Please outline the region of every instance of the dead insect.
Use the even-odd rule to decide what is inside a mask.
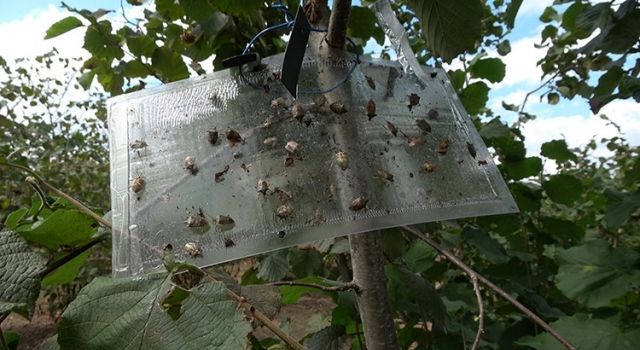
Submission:
[[[329,192],[331,196],[331,200],[335,202],[337,199],[337,190],[335,184],[331,183],[329,187]]]
[[[302,149],[302,145],[294,141],[288,141],[285,147],[286,150],[291,153],[297,153]]]
[[[263,144],[268,146],[272,147],[272,148],[276,146],[277,142],[277,138],[275,137],[267,137],[263,142]]]
[[[145,141],[141,140],[135,140],[134,142],[130,144],[130,148],[133,150],[139,150],[147,147],[148,145]]]
[[[486,165],[489,163],[485,160],[479,160],[478,163],[478,165]]]
[[[252,166],[251,164],[247,164],[243,163],[242,162],[241,167],[246,173],[249,173]]]
[[[190,256],[195,257],[202,256],[202,250],[198,244],[193,242],[189,242],[185,244],[184,249]]]
[[[281,96],[271,101],[271,106],[272,108],[276,108],[281,106],[285,106],[287,105],[287,101],[285,97],[284,97]]]
[[[287,167],[292,166],[294,163],[294,158],[292,157],[285,157],[284,161],[284,165]]]
[[[366,78],[367,83],[371,89],[375,90],[376,89],[375,82],[371,77],[365,75],[365,80]]]
[[[428,118],[431,120],[437,119],[439,115],[438,111],[434,109],[430,109],[428,112]]]
[[[217,224],[221,226],[228,225],[234,225],[235,223],[235,222],[230,216],[226,215],[218,215],[216,219]]]
[[[348,164],[348,158],[347,153],[340,151],[335,154],[336,161],[342,170],[344,170],[347,168]]]
[[[426,142],[425,141],[423,138],[419,137],[412,137],[408,139],[408,143],[409,147],[413,147],[422,145]]]
[[[324,223],[326,220],[322,214],[323,213],[319,210],[321,209],[316,209],[314,216],[314,217],[312,220],[313,223],[318,225]]]
[[[130,186],[131,190],[135,193],[137,193],[143,190],[145,185],[145,181],[143,177],[141,176],[136,176],[132,181]]]
[[[199,171],[199,169],[195,162],[195,158],[190,156],[189,156],[185,158],[184,163],[184,168],[189,171],[192,175],[196,175]]]
[[[431,126],[426,120],[422,119],[416,119],[416,124],[422,131],[427,132],[431,132],[432,130]]]
[[[208,222],[201,208],[200,208],[198,213],[195,215],[189,215],[185,221],[185,223],[188,227],[195,228],[199,228],[203,227],[208,226]]]
[[[370,98],[366,106],[366,113],[368,117],[369,121],[370,120],[376,116],[376,107],[375,102],[371,99]]]
[[[224,241],[225,248],[229,248],[235,246],[235,245],[234,241],[228,238],[225,238]]]
[[[353,199],[349,207],[351,210],[355,211],[359,211],[366,208],[368,201],[364,196],[360,196]]]
[[[207,137],[208,141],[211,145],[215,145],[218,141],[219,135],[217,130],[215,129],[211,130],[210,129],[207,133]]]
[[[273,192],[275,193],[281,203],[286,203],[293,199],[293,195],[292,192],[284,190],[280,188],[276,187]]]
[[[262,193],[264,196],[269,189],[269,187],[267,181],[263,179],[259,179],[257,185],[257,192]]]
[[[393,136],[397,136],[398,130],[393,123],[392,123],[388,121],[387,120],[386,125],[387,129],[390,131]]]
[[[337,114],[343,114],[347,112],[347,111],[343,103],[337,101],[330,104],[330,110]]]
[[[442,155],[444,155],[448,152],[450,143],[448,139],[443,139],[445,140],[440,141],[437,148],[437,152]]]
[[[467,148],[468,151],[471,156],[475,159],[477,155],[477,153],[475,147],[472,143],[467,142],[466,144]]]
[[[409,98],[409,103],[408,107],[411,111],[413,107],[419,104],[420,100],[420,96],[414,93],[413,93],[408,96]]]
[[[228,172],[230,168],[229,165],[225,165],[225,166],[222,171],[218,172],[215,173],[214,178],[215,182],[218,183],[223,181],[224,179],[224,175]]]
[[[289,205],[282,205],[276,209],[276,214],[278,217],[283,219],[288,217],[293,213],[294,209]]]
[[[306,112],[304,107],[302,105],[295,103],[297,104],[294,104],[291,110],[293,118],[300,122],[303,118]]]
[[[261,124],[261,128],[266,129],[266,128],[270,128],[272,125],[272,119],[271,117],[267,117],[263,123]]]
[[[275,234],[280,238],[284,238],[286,236],[286,232],[284,231],[279,231]]]
[[[436,169],[436,165],[433,163],[429,161],[423,163],[422,168],[425,172],[429,173],[433,173]]]
[[[385,170],[380,168],[380,169],[377,170],[377,177],[385,181],[392,182],[394,182],[394,177],[392,174]]]
[[[226,137],[232,147],[237,143],[244,143],[244,141],[241,136],[238,132],[232,129],[229,129],[226,133]]]

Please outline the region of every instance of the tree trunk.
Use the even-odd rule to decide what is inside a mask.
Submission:
[[[400,349],[396,336],[394,321],[389,303],[383,256],[381,246],[381,235],[379,231],[364,233],[354,234],[349,237],[353,274],[353,281],[362,289],[357,298],[358,307],[362,323],[367,350],[393,350]],[[308,48],[318,56],[345,57],[343,49],[351,4],[351,0],[334,0],[333,7],[334,11],[329,18],[326,0],[310,0],[306,8],[312,11],[320,11],[312,14],[320,20],[314,25],[324,28],[330,23],[325,43],[325,36],[321,34],[311,35]],[[338,127],[333,130],[337,143],[346,148],[356,140],[357,131],[347,123],[337,123]],[[363,194],[356,184],[364,181],[353,181],[352,186],[338,184],[344,211],[349,211],[350,199]],[[337,101],[346,102],[343,97],[352,95],[348,83],[325,95],[329,103]],[[349,168],[343,172],[344,178],[358,179],[368,174],[366,169],[359,169],[356,162],[350,162]],[[334,77],[330,69],[323,69],[318,72],[318,81],[323,82],[334,82],[339,81],[339,77]],[[348,111],[342,118],[347,121],[359,117],[355,107],[347,107]]]

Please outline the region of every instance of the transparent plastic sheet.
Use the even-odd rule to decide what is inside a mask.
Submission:
[[[344,96],[346,114],[337,114],[326,104],[318,106],[317,95],[302,95],[296,102],[307,111],[300,121],[292,117],[292,103],[282,85],[273,78],[279,73],[282,54],[264,60],[266,69],[246,76],[266,89],[254,89],[244,83],[235,70],[228,70],[114,98],[109,101],[113,235],[113,267],[115,276],[137,275],[161,268],[162,247],[171,243],[179,259],[206,266],[307,242],[402,225],[465,217],[515,212],[517,208],[495,165],[442,70],[424,70],[427,81],[421,81],[413,74],[404,74],[398,62],[363,60],[349,80],[351,96]],[[318,73],[329,68],[338,77],[346,75],[354,61],[336,59],[305,57],[300,79],[300,91],[330,88],[318,84]],[[232,145],[224,136],[228,130],[237,131],[243,140]],[[130,186],[138,175],[145,180],[144,188],[136,194]],[[189,227],[201,213],[208,224],[201,227]],[[366,107],[370,99],[376,106],[375,117],[369,119]],[[217,144],[210,144],[208,131],[215,129],[219,134]],[[350,142],[341,144],[336,133],[347,130]],[[292,152],[284,148],[290,140],[301,146]],[[409,108],[411,94],[421,97],[419,103]],[[198,172],[188,169],[187,158],[192,157]],[[428,123],[431,132],[419,127],[418,118]],[[394,137],[386,122],[392,123],[398,131]],[[449,143],[444,152],[442,144],[446,139]],[[234,221],[225,224],[225,215]]]

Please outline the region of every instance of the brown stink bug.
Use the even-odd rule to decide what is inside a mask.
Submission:
[[[360,196],[353,199],[349,207],[351,210],[355,211],[359,211],[366,208],[368,201],[364,196]]]
[[[385,181],[390,182],[394,182],[394,177],[392,174],[385,170],[380,168],[380,169],[377,170],[377,177]]]
[[[370,120],[376,116],[376,107],[375,102],[371,99],[370,98],[366,106],[366,113],[368,117],[368,120]]]
[[[374,79],[370,77],[365,75],[365,80],[366,78],[367,83],[371,89],[375,90],[376,88]]]
[[[408,96],[409,98],[409,104],[408,106],[409,110],[412,110],[412,108],[420,103],[420,96],[414,93],[413,93]]]
[[[471,156],[475,159],[477,155],[477,153],[475,147],[472,143],[467,142],[466,144],[467,148],[468,151]]]
[[[225,165],[225,166],[222,171],[214,173],[214,179],[216,183],[222,182],[224,180],[224,176],[229,170],[230,169],[229,165]]]
[[[130,186],[131,190],[135,193],[137,193],[143,190],[145,185],[145,181],[143,177],[141,176],[136,176],[132,181]]]
[[[347,153],[343,152],[344,151],[340,151],[335,154],[336,162],[340,167],[343,171],[344,170],[347,168],[348,164],[348,157]]]
[[[289,205],[282,205],[276,209],[276,214],[279,218],[284,219],[288,217],[293,213],[294,209]]]
[[[140,150],[146,148],[148,145],[145,141],[141,140],[135,140],[134,142],[130,144],[130,148],[133,150]]]
[[[229,238],[225,238],[224,241],[225,248],[229,248],[235,246],[235,245],[234,241]]]
[[[276,195],[281,203],[286,203],[293,199],[293,195],[291,191],[284,190],[278,187],[276,187],[273,191]]]
[[[397,136],[398,130],[394,124],[388,121],[386,121],[386,126],[389,131],[390,131],[393,136]]]
[[[297,153],[302,149],[302,145],[294,141],[288,141],[286,145],[285,146],[285,150],[286,150],[290,153]]]
[[[430,109],[428,112],[428,118],[431,120],[437,119],[439,115],[438,111],[434,109]]]
[[[273,148],[274,147],[276,146],[277,142],[278,141],[276,137],[269,137],[265,139],[264,138],[263,144]]]
[[[436,165],[433,163],[429,161],[425,161],[427,162],[423,163],[422,168],[425,172],[429,173],[433,173],[436,169]]]
[[[343,103],[338,101],[331,103],[329,107],[330,107],[331,111],[332,111],[337,114],[343,114],[347,112],[347,111]]]
[[[295,104],[294,104],[291,110],[293,118],[300,122],[303,118],[306,112],[304,107],[301,105],[297,103]]]
[[[257,185],[257,192],[262,193],[264,196],[269,189],[269,186],[266,180],[262,179],[259,179]]]
[[[478,163],[478,165],[486,165],[489,163],[485,160],[479,160]]]
[[[445,140],[440,141],[437,148],[437,152],[442,155],[446,155],[449,149],[449,147],[450,143],[448,139],[443,139]]]
[[[235,222],[230,216],[226,215],[218,215],[216,219],[217,224],[221,226],[232,225],[236,224],[235,223]]]
[[[238,132],[232,129],[229,129],[226,133],[226,137],[232,147],[236,145],[234,144],[240,143],[244,143],[244,141],[241,136]]]
[[[191,257],[197,257],[202,256],[202,250],[198,244],[193,242],[189,242],[185,244],[184,249]]]
[[[271,127],[272,125],[272,119],[271,117],[267,117],[263,123],[261,124],[261,128],[266,129]]]
[[[418,137],[411,137],[408,139],[408,143],[409,147],[413,147],[422,145],[426,142],[425,141],[422,137],[416,136]]]
[[[201,208],[200,208],[197,214],[195,215],[189,215],[185,221],[185,223],[188,227],[195,228],[199,228],[208,226],[208,222]]]
[[[208,142],[212,145],[218,144],[217,143],[219,138],[219,134],[217,130],[215,128],[212,130],[207,131],[207,136]]]
[[[288,167],[293,165],[294,163],[294,158],[292,157],[285,157],[284,162],[285,167]]]
[[[190,156],[189,156],[185,158],[184,163],[184,168],[189,171],[192,175],[196,175],[199,171],[199,169],[196,163],[195,162],[195,158]]]
[[[416,124],[422,131],[427,132],[431,132],[432,130],[431,126],[426,120],[422,119],[416,119]]]
[[[287,100],[285,97],[281,96],[271,101],[271,107],[274,108],[275,108],[288,105],[287,104]]]

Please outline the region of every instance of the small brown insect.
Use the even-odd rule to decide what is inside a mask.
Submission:
[[[276,108],[281,106],[285,106],[287,105],[287,101],[285,97],[284,97],[281,96],[271,101],[271,106],[272,108]]]
[[[355,211],[359,211],[366,208],[368,201],[364,196],[360,196],[353,199],[349,207],[351,210]]]
[[[276,146],[277,142],[277,138],[275,137],[267,137],[263,142],[263,144],[268,146],[272,147],[272,148]]]
[[[438,111],[434,109],[430,109],[428,112],[428,118],[431,120],[437,119],[439,115]]]
[[[366,78],[367,83],[371,89],[375,90],[376,89],[375,82],[371,77],[365,75],[365,80]]]
[[[486,165],[489,163],[485,160],[479,160],[478,163],[478,165]]]
[[[202,256],[202,250],[198,244],[193,242],[189,242],[185,244],[184,249],[189,255],[193,257],[197,257]]]
[[[238,132],[232,129],[229,129],[226,133],[226,137],[232,147],[236,145],[234,144],[240,143],[244,143],[244,141],[241,136]]]
[[[288,141],[285,147],[286,150],[291,153],[297,153],[302,149],[302,145],[294,141]]]
[[[376,116],[376,107],[375,102],[371,99],[370,98],[366,106],[366,113],[368,117],[368,120],[370,120]]]
[[[420,96],[414,93],[413,93],[408,96],[409,98],[409,104],[408,106],[409,110],[412,110],[412,108],[420,103]]]
[[[348,164],[348,157],[347,153],[340,151],[335,154],[336,162],[340,167],[343,171],[344,170],[347,168]]]
[[[207,137],[208,141],[211,145],[215,145],[218,141],[219,135],[218,131],[215,129],[211,130],[210,129],[207,133]]]
[[[262,179],[259,179],[257,185],[257,192],[262,193],[264,196],[269,189],[269,186],[266,180]]]
[[[467,148],[468,151],[471,156],[475,159],[477,155],[477,153],[475,147],[472,143],[467,142],[466,144]]]
[[[385,181],[392,182],[394,182],[394,177],[392,174],[385,170],[380,168],[380,169],[377,170],[377,177]]]
[[[327,101],[326,97],[322,94],[319,95],[313,99],[312,109],[316,110],[320,108],[326,104],[327,102]]]
[[[337,114],[343,114],[347,112],[347,111],[343,103],[337,101],[330,104],[330,110]]]
[[[429,173],[433,173],[436,169],[437,168],[435,164],[429,161],[423,163],[422,168],[425,172]]]
[[[224,176],[229,170],[230,169],[229,165],[225,165],[225,166],[222,171],[214,173],[214,179],[216,183],[222,182],[224,180]]]
[[[276,209],[276,214],[278,217],[283,219],[288,217],[293,213],[294,209],[289,205],[282,205]]]
[[[185,31],[180,35],[180,39],[185,42],[185,43],[190,44],[194,43],[196,40],[196,36],[190,31]]]
[[[190,156],[189,156],[185,158],[184,163],[184,168],[189,171],[192,175],[196,175],[199,171],[199,169],[196,163],[195,162],[195,158]]]
[[[321,209],[316,209],[314,216],[314,217],[312,220],[313,223],[318,225],[324,223],[326,220],[322,214],[323,213],[319,210]]]
[[[294,104],[291,110],[293,118],[300,122],[303,118],[306,112],[304,107],[302,105],[295,103],[297,104]]]
[[[444,155],[448,153],[450,143],[448,139],[443,139],[445,140],[440,141],[437,148],[437,152],[442,155]]]
[[[263,123],[261,124],[261,128],[266,129],[271,127],[272,125],[272,119],[271,117],[267,117]]]
[[[284,231],[279,231],[275,234],[280,238],[284,238],[286,236],[286,232]]]
[[[208,226],[208,222],[201,208],[200,208],[198,213],[195,215],[189,215],[185,221],[185,223],[188,227],[195,228],[199,228],[203,227]]]
[[[416,119],[416,124],[422,131],[427,132],[431,132],[432,130],[431,126],[426,120],[422,119]]]
[[[409,147],[413,147],[422,145],[426,142],[425,141],[422,137],[412,137],[408,139],[408,143]]]
[[[398,130],[393,123],[392,123],[388,121],[387,120],[386,125],[387,129],[390,131],[393,136],[397,136]]]
[[[136,176],[132,181],[130,186],[132,191],[135,193],[137,193],[143,190],[145,185],[145,181],[143,177],[141,176]]]
[[[226,215],[218,215],[216,219],[217,224],[221,226],[226,225],[234,225],[235,223],[235,222],[230,216]]]
[[[242,158],[243,154],[241,153],[243,152],[237,151],[232,154],[232,155],[234,159],[238,159]]]
[[[134,142],[130,144],[130,148],[133,150],[139,150],[147,147],[148,145],[145,141],[141,140],[135,140]]]
[[[329,192],[331,196],[331,200],[335,202],[337,199],[337,190],[335,184],[331,183],[329,187]]]
[[[286,203],[293,199],[293,195],[292,192],[284,190],[280,188],[276,187],[273,192],[275,193],[281,203]]]
[[[229,238],[225,238],[224,240],[225,248],[229,248],[235,246],[235,245],[234,241]]]
[[[252,166],[251,164],[247,164],[243,163],[242,162],[241,167],[246,173],[250,173],[250,170]]]
[[[285,157],[284,161],[284,165],[287,167],[292,166],[294,163],[294,158],[292,157]]]

